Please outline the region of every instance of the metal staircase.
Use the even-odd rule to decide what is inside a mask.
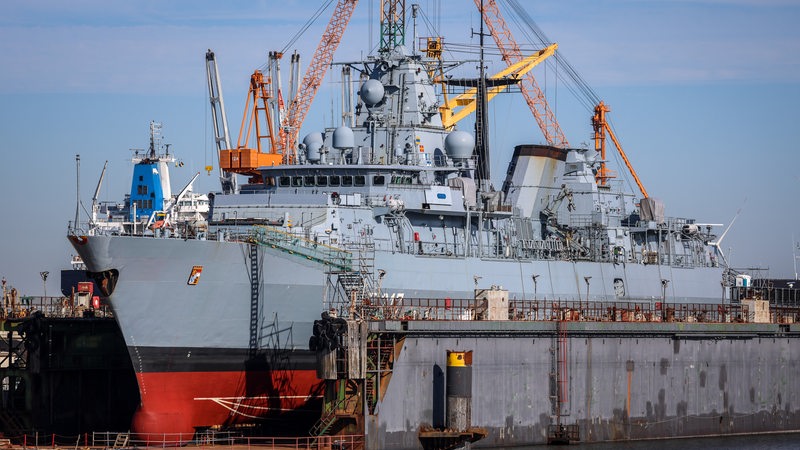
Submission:
[[[396,348],[398,344],[392,335],[388,335],[374,334],[369,337],[367,343],[367,376],[365,380],[366,386],[366,400],[369,414],[374,414],[379,399],[385,392],[392,373],[392,369],[396,355]]]
[[[250,242],[249,247],[250,270],[251,298],[249,340],[249,352],[251,357],[255,356],[258,349],[258,335],[259,305],[260,280],[259,271],[258,249],[259,245],[255,242]]]

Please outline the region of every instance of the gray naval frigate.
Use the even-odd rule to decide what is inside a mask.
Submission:
[[[485,136],[443,127],[432,67],[436,62],[397,46],[351,66],[363,74],[352,124],[305,135],[292,162],[259,167],[257,182],[213,194],[207,229],[147,229],[138,233],[84,233],[77,226],[68,236],[89,270],[107,294],[126,341],[137,375],[142,401],[132,427],[139,435],[186,433],[174,439],[184,440],[197,429],[253,422],[265,417],[312,410],[320,394],[310,342],[313,324],[333,294],[357,302],[367,298],[396,303],[405,298],[472,298],[474,287],[503,286],[512,298],[617,302],[646,301],[713,303],[719,300],[725,267],[709,228],[690,219],[666,217],[660,202],[624,191],[621,184],[599,183],[595,177],[602,162],[596,150],[532,145],[516,145],[501,189],[490,184]]]

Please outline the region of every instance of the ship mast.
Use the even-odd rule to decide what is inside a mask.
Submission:
[[[476,176],[480,189],[485,192],[489,190],[491,173],[490,168],[488,130],[488,123],[487,106],[485,66],[484,41],[485,34],[483,20],[480,24],[480,29],[478,33],[480,46],[479,77],[477,85],[477,95],[475,125],[475,132],[477,163],[477,172]],[[480,9],[483,17],[483,2],[481,2]]]

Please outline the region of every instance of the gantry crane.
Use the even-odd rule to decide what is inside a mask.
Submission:
[[[521,91],[535,118],[548,144],[558,147],[564,148],[568,146],[567,140],[546,100],[545,95],[539,87],[532,73],[528,72],[523,77],[520,87]],[[522,60],[522,53],[505,21],[500,13],[495,0],[473,0],[480,10],[483,19],[495,41],[502,55],[502,59],[510,66]]]

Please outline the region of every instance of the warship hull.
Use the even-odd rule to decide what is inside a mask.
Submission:
[[[325,280],[331,266],[267,245],[259,245],[252,259],[248,242],[170,239],[127,236],[90,236],[70,238],[92,274],[112,274],[104,286],[111,289],[109,300],[118,321],[136,371],[142,403],[133,420],[133,431],[159,440],[171,437],[184,441],[196,430],[263,420],[296,410],[307,410],[320,396],[320,386],[314,371],[313,353],[307,350],[314,322],[324,308]],[[398,254],[375,252],[375,265],[388,273],[383,288],[386,297],[401,294],[407,298],[470,298],[475,276],[509,287],[511,297],[522,300],[532,298],[593,301],[627,299],[614,296],[614,279],[624,278],[632,298],[659,300],[663,294],[661,280],[667,275],[672,281],[668,295],[671,301],[711,301],[717,290],[703,291],[703,277],[721,277],[720,269],[685,269],[657,266],[548,261],[511,261],[485,258]],[[545,275],[535,289],[530,278],[537,273]],[[197,267],[203,268],[191,285],[190,279]],[[592,276],[588,292],[583,276]]]

